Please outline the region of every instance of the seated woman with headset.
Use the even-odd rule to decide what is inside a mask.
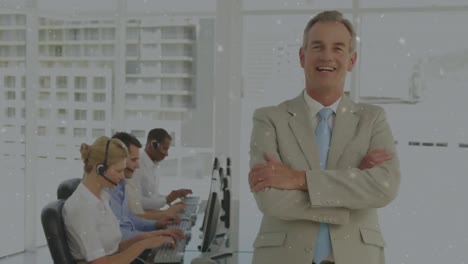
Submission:
[[[83,263],[100,264],[120,264],[139,263],[138,256],[147,249],[159,247],[165,244],[175,244],[175,240],[183,238],[182,232],[175,229],[149,232],[143,233],[125,241],[121,241],[121,234],[119,223],[110,207],[108,194],[102,188],[112,188],[116,186],[110,182],[118,182],[124,178],[124,173],[128,151],[125,145],[118,139],[110,139],[106,137],[99,137],[92,145],[82,144],[80,150],[82,159],[84,163],[84,180],[64,204],[63,213],[64,222],[71,254],[79,264]]]

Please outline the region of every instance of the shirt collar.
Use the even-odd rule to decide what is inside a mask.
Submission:
[[[308,95],[305,89],[304,89],[303,93],[304,99],[308,107],[308,108],[312,115],[313,116],[317,115],[317,114],[322,108],[326,108],[323,105]],[[341,102],[342,97],[340,97],[331,105],[326,107],[332,109],[335,114],[336,114],[336,112],[340,102]]]
[[[146,152],[144,148],[140,149],[140,160],[142,164],[146,165],[150,165],[155,167],[158,166],[159,162],[151,160],[151,159],[147,153]]]
[[[90,203],[99,203],[103,201],[106,202],[107,200],[108,202],[110,197],[108,193],[103,190],[101,191],[100,198],[102,199],[98,199],[83,183],[80,183],[75,191],[77,191]]]

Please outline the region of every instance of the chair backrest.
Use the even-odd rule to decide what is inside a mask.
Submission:
[[[51,202],[44,207],[41,213],[41,220],[43,228],[49,249],[53,260],[55,264],[76,264],[75,260],[70,253],[67,241],[64,223],[63,221],[62,212],[65,200],[57,200],[52,202]]]
[[[83,180],[80,178],[74,178],[63,181],[62,183],[60,183],[57,189],[57,199],[61,199],[65,200],[69,198],[76,189],[81,182]]]

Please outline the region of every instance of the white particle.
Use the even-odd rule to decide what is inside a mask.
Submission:
[[[440,68],[439,70],[439,74],[440,76],[444,76],[445,74],[445,72],[443,68]]]
[[[224,50],[223,46],[222,45],[218,45],[217,47],[217,51],[219,52],[223,52]]]
[[[399,42],[401,45],[405,45],[406,41],[404,38],[400,37],[399,40]]]

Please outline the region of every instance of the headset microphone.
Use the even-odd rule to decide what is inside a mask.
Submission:
[[[101,175],[103,178],[115,186],[119,185],[118,184],[114,182],[104,175]]]
[[[104,175],[107,169],[107,167],[108,152],[109,150],[110,140],[108,140],[106,144],[105,152],[104,161],[96,166],[96,168],[97,174],[101,176],[106,180],[115,186],[119,185]]]
[[[134,170],[130,168],[126,167],[125,169],[133,173],[134,173]]]

